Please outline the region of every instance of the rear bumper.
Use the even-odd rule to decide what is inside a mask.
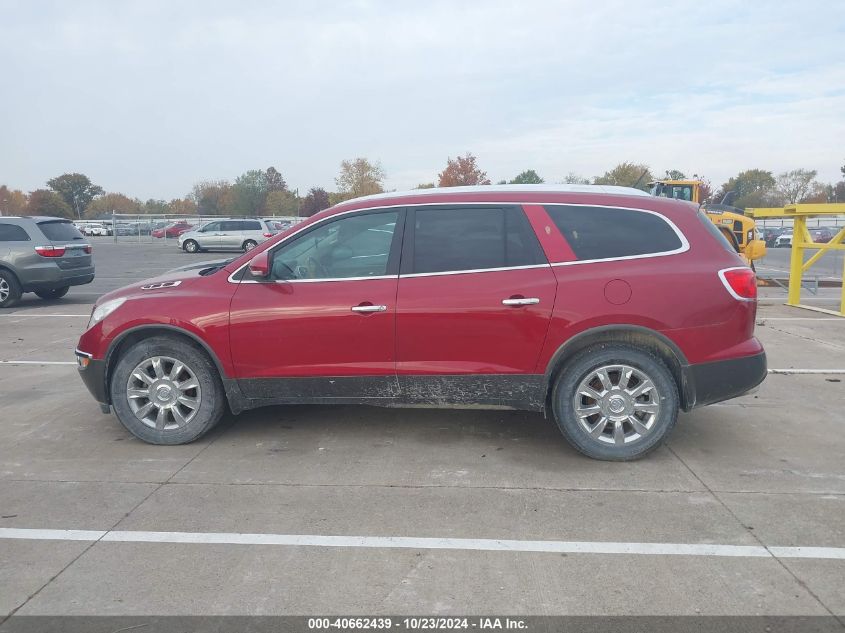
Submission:
[[[684,410],[715,403],[743,395],[758,386],[767,376],[767,365],[765,352],[753,355],[708,363],[690,365],[683,368]]]
[[[57,268],[48,275],[44,275],[39,278],[31,278],[24,285],[24,292],[30,292],[41,290],[51,290],[71,286],[84,285],[92,282],[95,277],[94,266],[76,269],[64,270]]]

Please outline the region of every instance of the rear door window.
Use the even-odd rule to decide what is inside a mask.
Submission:
[[[221,231],[226,232],[234,232],[242,230],[240,221],[222,221],[221,224]]]
[[[403,272],[414,274],[506,268],[543,264],[547,262],[537,239],[521,209],[517,207],[493,208],[472,208],[458,206],[435,208],[419,207],[414,210],[413,237],[407,264],[403,253]]]
[[[263,230],[259,221],[251,220],[241,221],[242,228],[239,230],[252,231],[258,231]]]
[[[0,223],[0,242],[23,241],[29,241],[30,239],[27,233],[21,226],[10,224]]]
[[[683,243],[675,229],[660,215],[649,212],[625,208],[572,205],[547,205],[545,209],[574,252],[578,260],[598,260],[633,257],[668,253],[682,250]]]
[[[45,221],[37,224],[48,240],[55,242],[66,242],[74,240],[84,240],[83,236],[71,222],[67,221]]]

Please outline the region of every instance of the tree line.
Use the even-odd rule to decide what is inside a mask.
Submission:
[[[28,193],[0,184],[0,215],[46,215],[76,219],[105,217],[113,214],[254,216],[308,216],[347,199],[384,192],[386,174],[380,163],[361,157],[342,161],[333,192],[314,186],[303,195],[289,188],[281,173],[274,167],[247,171],[233,180],[213,180],[197,182],[185,198],[140,200],[117,192],[107,192],[82,173],[67,173],[48,180],[45,187]],[[702,181],[702,201],[719,201],[732,192],[731,204],[740,208],[757,207],[777,207],[794,203],[845,202],[845,164],[840,169],[843,179],[835,183],[823,183],[817,179],[818,171],[810,169],[796,169],[778,174],[762,169],[745,170],[732,177],[714,191],[709,180],[694,174],[690,178]],[[657,179],[648,165],[626,161],[591,179],[572,172],[556,182],[575,184],[599,184],[627,186],[648,190],[648,183]],[[437,174],[437,180],[418,184],[416,189],[491,184],[486,172],[480,168],[476,157],[469,153],[448,159],[445,168]],[[509,180],[501,180],[496,184],[540,184],[547,182],[533,169],[526,169]],[[684,172],[672,169],[665,172],[661,179],[687,179]]]

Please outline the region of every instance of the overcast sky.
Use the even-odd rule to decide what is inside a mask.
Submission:
[[[845,152],[845,2],[720,0],[688,2],[607,1],[444,1],[272,2],[156,1],[48,2],[0,0],[0,183],[30,191],[61,172],[81,171],[102,187],[144,199],[182,197],[199,179],[232,179],[248,169],[275,166],[293,189],[320,186],[332,190],[341,159],[363,156],[383,163],[389,188],[403,189],[434,180],[448,158],[471,150],[494,182],[532,167],[551,183],[571,172],[593,177],[625,159],[649,164],[656,173],[672,168],[707,176],[716,186],[740,170],[758,167],[778,172],[799,167],[816,168],[824,181],[839,180]]]

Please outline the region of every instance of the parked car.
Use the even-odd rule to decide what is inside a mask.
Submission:
[[[815,229],[810,229],[810,234],[813,239],[814,243],[825,243],[830,242],[835,234],[835,232],[828,228],[824,227],[820,227]]]
[[[757,289],[755,276],[695,204],[647,195],[630,188],[591,186],[483,186],[384,194],[351,200],[324,211],[235,259],[176,271],[108,293],[98,301],[76,351],[82,379],[106,412],[113,408],[122,424],[137,437],[154,444],[181,444],[201,437],[218,422],[227,407],[234,413],[265,405],[300,403],[504,407],[547,413],[574,448],[594,458],[613,460],[636,459],[657,447],[673,428],[679,411],[740,396],[766,377],[766,356],[754,334]]]
[[[787,230],[781,227],[777,227],[775,228],[766,228],[762,229],[762,239],[764,240],[767,247],[774,247],[776,238],[785,232]]]
[[[104,224],[93,223],[85,225],[83,229],[84,235],[89,236],[107,236],[112,235],[112,229]]]
[[[95,272],[91,247],[71,221],[59,218],[34,216],[30,217],[0,217],[0,308],[11,307],[19,301],[23,293],[32,292],[43,299],[51,300],[60,298],[66,294],[71,286],[90,283],[94,278]]]
[[[180,221],[166,225],[162,227],[152,230],[151,235],[156,238],[177,238],[182,234],[192,229],[194,226],[184,221]]]
[[[224,219],[212,222],[196,230],[185,232],[179,236],[178,246],[189,253],[211,250],[239,250],[248,251],[277,233],[266,220],[239,218],[241,219]]]
[[[784,232],[775,239],[774,245],[776,248],[780,248],[791,247],[792,243],[793,234],[791,230],[787,231],[789,232]]]

